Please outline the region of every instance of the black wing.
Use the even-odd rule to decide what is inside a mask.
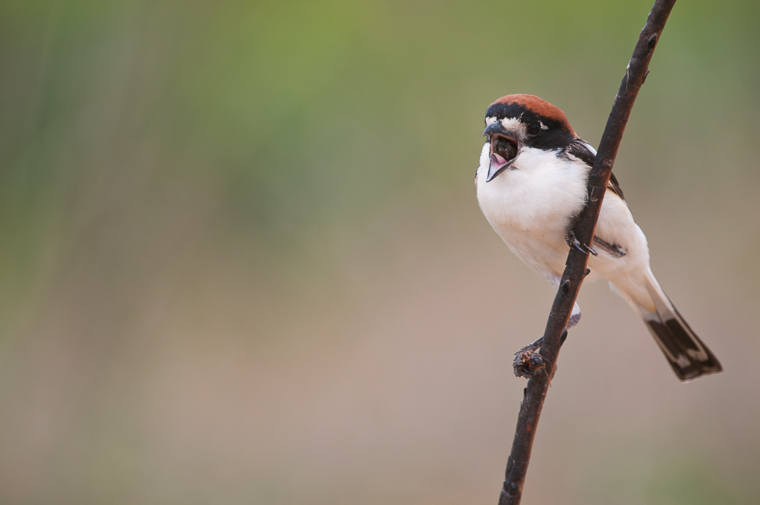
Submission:
[[[575,139],[567,145],[563,151],[564,156],[571,156],[579,159],[591,167],[593,166],[596,156],[587,143],[581,139]],[[613,172],[608,183],[607,189],[618,195],[621,199],[625,200],[622,190]]]

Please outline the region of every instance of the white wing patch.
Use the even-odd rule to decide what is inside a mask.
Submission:
[[[579,139],[580,143],[581,143],[594,154],[595,157],[597,154],[597,153],[596,149],[587,142]]]

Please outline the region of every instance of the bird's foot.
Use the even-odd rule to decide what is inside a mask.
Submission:
[[[577,325],[581,318],[581,314],[579,313],[577,314],[572,314],[569,319],[567,327],[570,328],[576,325]]]
[[[598,257],[598,252],[592,247],[588,245],[581,243],[576,237],[573,230],[570,230],[565,238],[568,245],[571,249],[575,249],[581,252],[586,255],[591,254]]]

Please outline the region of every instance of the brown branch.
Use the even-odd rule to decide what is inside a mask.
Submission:
[[[573,248],[569,253],[564,272],[549,315],[539,356],[534,358],[543,362],[535,364],[538,371],[529,379],[521,405],[511,453],[507,464],[506,475],[498,505],[519,505],[535,433],[550,381],[554,374],[557,358],[570,315],[587,270],[588,255]],[[648,65],[675,0],[656,0],[642,30],[616,97],[601,140],[596,158],[588,180],[588,199],[574,232],[581,244],[592,244],[596,223],[617,152],[636,97],[648,74]]]

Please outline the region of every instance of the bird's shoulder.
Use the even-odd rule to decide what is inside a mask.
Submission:
[[[587,142],[579,138],[575,138],[561,151],[560,155],[569,159],[580,160],[591,168],[594,164],[596,156],[596,150]],[[622,189],[613,172],[608,182],[607,189],[611,191],[625,201]]]

